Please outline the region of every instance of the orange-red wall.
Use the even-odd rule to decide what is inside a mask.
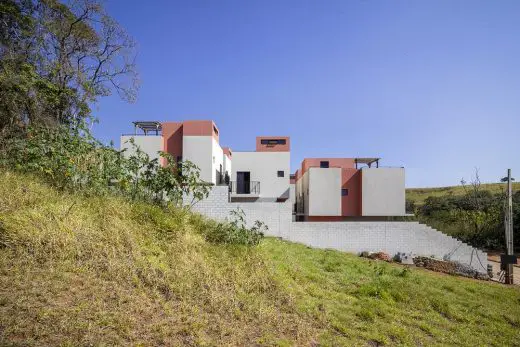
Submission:
[[[162,128],[163,144],[163,150],[171,155],[175,158],[182,157],[183,129],[183,123],[179,122],[165,122],[161,124]],[[161,158],[162,165],[166,165],[164,158]]]
[[[209,120],[197,120],[193,121],[185,121],[182,123],[183,127],[183,136],[213,136],[219,143],[219,134],[218,129],[213,121]]]
[[[342,216],[361,216],[361,171],[354,168],[342,168],[342,189],[348,189],[348,196],[341,196],[341,204]]]
[[[315,216],[311,219],[316,221],[335,220],[341,219],[341,217],[350,217],[361,216],[362,213],[361,208],[362,204],[361,203],[361,171],[355,168],[355,160],[352,158],[307,158],[302,161],[301,170],[296,170],[296,180],[300,180],[310,167],[320,167],[320,161],[329,161],[329,168],[341,168],[342,173],[341,186],[342,189],[348,189],[348,196],[341,196],[341,206],[342,216],[337,217],[325,216]]]
[[[289,152],[290,150],[290,138],[285,136],[260,136],[256,137],[256,151],[259,152]],[[282,145],[278,144],[274,145],[261,144],[261,140],[271,140],[273,139],[279,139],[286,140],[286,144]]]
[[[201,121],[195,120],[196,121],[172,122],[165,122],[161,123],[163,140],[163,150],[171,155],[175,158],[182,157],[183,149],[183,136],[212,136],[219,142],[219,136],[218,129],[212,120],[205,120]],[[161,158],[161,165],[166,165],[164,158]],[[231,158],[231,153],[230,149],[227,149],[228,153],[225,153]]]

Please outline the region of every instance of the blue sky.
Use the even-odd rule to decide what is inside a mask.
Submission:
[[[139,42],[138,62],[141,86],[137,102],[129,104],[118,99],[117,94],[103,99],[92,109],[101,122],[94,127],[94,135],[106,142],[113,140],[118,146],[120,133],[131,132],[133,120],[155,120],[212,119],[219,125],[221,145],[237,150],[253,150],[256,135],[286,135],[291,137],[291,165],[294,172],[304,157],[382,157],[382,166],[405,166],[408,187],[457,185],[462,177],[469,179],[478,167],[482,181],[496,182],[509,167],[520,180],[520,1],[304,1],[251,1],[111,1],[106,4],[108,12]]]

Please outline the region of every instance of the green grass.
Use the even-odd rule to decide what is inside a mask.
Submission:
[[[419,205],[423,204],[424,200],[429,197],[432,196],[436,197],[453,195],[451,196],[459,196],[464,194],[464,190],[462,186],[448,186],[450,187],[427,188],[410,188],[406,189],[406,199],[413,200]],[[504,192],[505,188],[505,183],[491,183],[487,184],[482,184],[481,186],[483,190],[487,190],[493,193],[497,193]],[[520,190],[520,182],[513,182],[513,191]]]
[[[271,238],[266,239],[257,247],[212,245],[200,235],[207,224],[205,218],[176,210],[166,210],[144,204],[133,204],[117,197],[92,197],[55,191],[33,177],[9,172],[0,172],[0,325],[0,345],[26,346],[47,345],[256,345],[280,346],[301,345],[349,346],[356,345],[517,345],[520,340],[520,290],[493,283],[455,277],[364,259],[337,251],[317,250]]]

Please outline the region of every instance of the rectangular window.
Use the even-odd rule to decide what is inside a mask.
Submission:
[[[284,145],[286,144],[286,140],[284,139],[262,139],[261,142],[262,145]]]
[[[329,161],[320,161],[320,168],[329,168]]]
[[[341,189],[341,196],[348,196],[348,189]]]
[[[284,171],[277,171],[277,176],[280,177],[284,177]]]

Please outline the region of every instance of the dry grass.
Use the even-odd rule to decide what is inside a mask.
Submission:
[[[302,343],[311,340],[316,331],[313,322],[297,311],[293,298],[283,292],[267,270],[264,260],[255,249],[236,246],[215,246],[204,241],[194,229],[205,226],[201,218],[173,210],[166,213],[158,208],[143,204],[131,204],[121,199],[110,197],[101,198],[59,193],[25,176],[5,172],[1,174],[0,201],[0,242],[2,249],[0,255],[0,341],[33,345],[81,344],[206,345],[261,343],[277,343],[284,340]]]
[[[35,177],[0,171],[0,327],[0,345],[166,345],[170,346],[185,345],[314,345],[318,342],[324,345],[505,345],[520,342],[520,291],[514,288],[447,276],[370,261],[336,251],[317,250],[273,239],[267,239],[258,247],[213,245],[205,241],[199,232],[208,224],[202,217],[175,210],[165,211],[147,204],[132,204],[116,197],[94,197],[58,192],[41,183]]]

